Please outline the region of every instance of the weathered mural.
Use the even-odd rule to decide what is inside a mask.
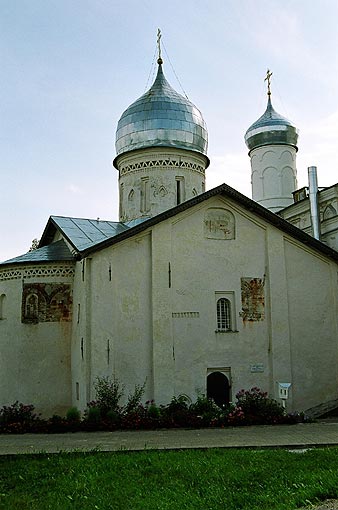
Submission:
[[[206,212],[204,220],[204,234],[207,239],[221,239],[226,240],[235,239],[235,218],[231,212],[222,208],[209,208]]]
[[[264,308],[265,304],[264,295],[264,286],[265,280],[261,278],[252,278],[243,277],[241,280],[241,291],[242,311],[239,313],[243,320],[243,322],[248,321],[259,321],[264,320]]]
[[[24,282],[22,296],[22,323],[29,323],[71,321],[72,305],[71,285],[67,284],[47,283],[33,283],[25,284]]]

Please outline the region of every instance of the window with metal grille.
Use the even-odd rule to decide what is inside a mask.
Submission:
[[[231,330],[231,305],[229,300],[225,298],[220,298],[217,302],[217,329],[220,330],[224,331]]]

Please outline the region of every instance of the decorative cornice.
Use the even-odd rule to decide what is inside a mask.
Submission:
[[[43,278],[49,277],[66,278],[74,277],[75,272],[75,268],[73,263],[68,264],[52,265],[33,265],[26,267],[23,265],[20,267],[16,266],[11,268],[0,269],[0,281],[10,280],[17,279],[25,279],[34,278],[38,277]]]
[[[190,170],[205,174],[205,167],[202,165],[191,161],[167,158],[168,159],[152,159],[121,165],[119,168],[120,175],[125,175],[125,174],[137,171],[144,171],[145,169],[160,168],[176,169],[177,168]]]

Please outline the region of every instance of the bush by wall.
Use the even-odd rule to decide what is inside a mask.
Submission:
[[[64,417],[55,415],[47,420],[43,420],[34,412],[34,405],[26,405],[16,402],[10,406],[5,406],[0,409],[0,433],[14,433],[37,432],[46,433],[75,432],[81,430],[89,431],[125,429],[129,430],[182,427],[196,428],[205,427],[220,427],[244,425],[294,423],[307,420],[305,416],[297,413],[285,414],[283,407],[276,400],[269,398],[267,393],[256,387],[246,390],[239,391],[236,396],[236,403],[224,408],[217,406],[213,400],[209,399],[204,395],[199,395],[194,403],[187,395],[174,396],[168,404],[157,406],[153,400],[142,403],[145,385],[136,385],[134,390],[128,397],[125,406],[121,402],[123,395],[123,386],[114,378],[97,378],[95,385],[97,399],[88,404],[82,418],[79,410],[75,407],[70,408]]]

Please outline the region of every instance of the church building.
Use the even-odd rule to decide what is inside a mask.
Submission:
[[[296,127],[272,108],[269,74],[267,110],[245,133],[252,169],[252,201],[225,183],[205,192],[206,173],[209,165],[207,128],[199,109],[170,86],[163,73],[163,62],[159,55],[157,76],[150,89],[126,109],[119,120],[116,133],[116,155],[113,164],[119,175],[119,221],[50,216],[37,249],[0,264],[0,407],[17,401],[33,404],[42,415],[62,414],[72,405],[82,410],[95,398],[94,383],[97,376],[114,376],[130,391],[145,381],[145,399],[154,399],[157,404],[169,402],[172,397],[184,393],[193,398],[202,392],[221,404],[232,402],[239,390],[257,386],[285,404],[288,412],[338,407],[338,185],[319,191],[315,184],[315,169],[310,170],[311,182],[309,189],[297,190],[296,159],[298,136]]]

